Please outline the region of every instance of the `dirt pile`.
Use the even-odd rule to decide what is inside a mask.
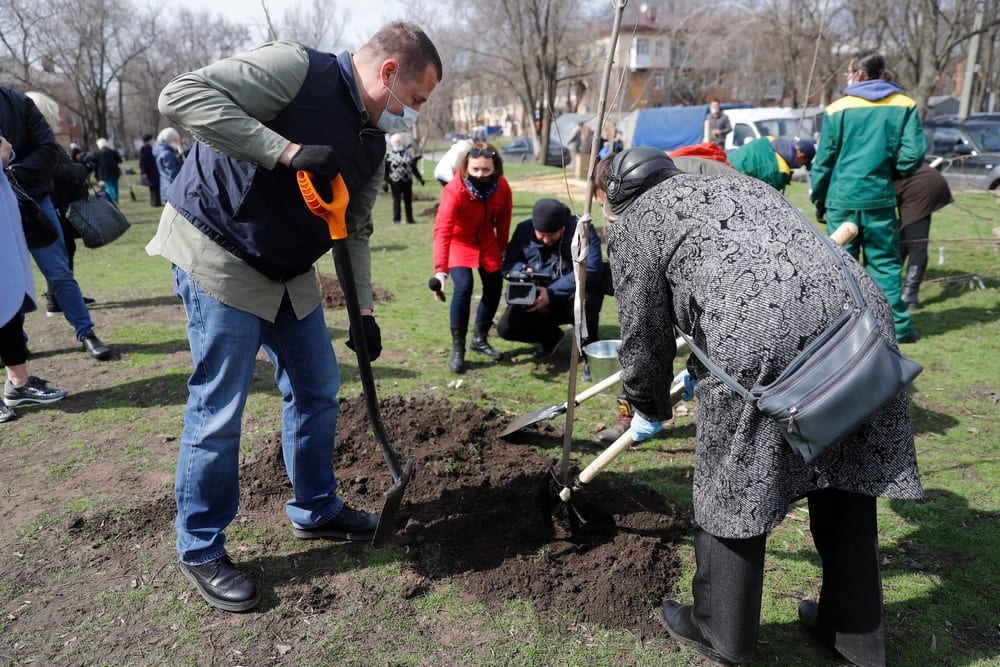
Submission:
[[[512,598],[529,599],[543,615],[547,610],[575,613],[580,620],[648,636],[663,635],[652,613],[673,587],[679,565],[675,552],[676,543],[689,529],[689,522],[655,495],[616,476],[598,477],[575,503],[599,529],[575,534],[564,529],[567,523],[551,521],[538,502],[552,461],[532,448],[531,442],[557,442],[550,424],[527,432],[519,445],[497,439],[507,419],[495,411],[455,406],[438,399],[393,397],[381,401],[382,418],[391,441],[404,459],[414,458],[415,472],[398,515],[395,548],[406,554],[412,582],[404,591],[404,597],[418,596],[437,582],[451,582],[484,602]],[[364,401],[360,397],[342,401],[335,466],[345,499],[367,509],[377,509],[391,480],[369,429]],[[63,547],[67,556],[86,560],[115,558],[115,554],[100,552],[101,545],[111,538],[122,544],[147,540],[151,532],[169,547],[174,509],[171,489],[162,489],[140,506],[113,516],[79,518],[66,528],[72,544]],[[238,521],[287,528],[283,504],[291,493],[281,457],[280,432],[267,433],[262,447],[241,460],[242,497]]]

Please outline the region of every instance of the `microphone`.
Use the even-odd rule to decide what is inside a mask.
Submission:
[[[443,291],[441,282],[438,278],[433,277],[428,280],[428,288],[434,292],[436,299],[442,302],[446,302],[446,297]]]

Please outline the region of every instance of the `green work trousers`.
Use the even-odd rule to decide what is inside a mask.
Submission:
[[[829,209],[826,216],[827,232],[831,234],[845,222],[853,222],[858,226],[859,234],[844,247],[852,256],[860,260],[885,295],[893,314],[895,330],[897,341],[913,334],[909,308],[902,298],[902,259],[899,244],[899,225],[895,207],[865,210]]]

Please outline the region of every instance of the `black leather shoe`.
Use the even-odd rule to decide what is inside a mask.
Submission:
[[[111,350],[98,339],[93,333],[84,337],[82,341],[85,350],[90,357],[99,360],[107,360],[111,358],[112,354]]]
[[[352,509],[345,504],[342,509],[331,519],[317,526],[309,528],[301,528],[293,525],[294,536],[300,539],[328,539],[346,541],[370,541],[374,536],[380,515]]]
[[[731,665],[736,664],[716,651],[694,623],[691,617],[691,605],[682,605],[669,599],[661,605],[661,623],[672,637],[680,643],[695,649],[700,653],[718,664],[725,665]]]
[[[235,567],[228,555],[200,565],[191,565],[181,562],[180,567],[182,572],[196,587],[201,595],[211,606],[231,612],[243,612],[251,609],[259,603],[261,597],[253,581]]]

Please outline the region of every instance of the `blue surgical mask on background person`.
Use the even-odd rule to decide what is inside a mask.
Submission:
[[[405,132],[411,129],[417,121],[419,112],[405,104],[394,93],[392,89],[398,77],[398,71],[397,69],[393,79],[392,85],[387,88],[390,97],[398,102],[402,105],[402,114],[395,114],[388,111],[388,100],[385,108],[377,121],[376,126],[383,131],[390,134],[400,132]]]

